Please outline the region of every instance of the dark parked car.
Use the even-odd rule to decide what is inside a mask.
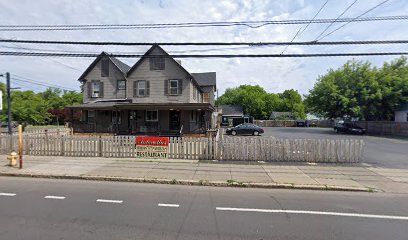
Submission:
[[[360,127],[353,123],[337,123],[334,127],[335,132],[337,133],[342,132],[347,133],[364,134],[366,131],[367,130],[361,127]]]
[[[234,135],[240,135],[238,134],[244,135],[249,134],[257,136],[265,132],[264,131],[264,130],[258,126],[250,123],[242,123],[244,124],[236,125],[238,126],[232,128],[228,128],[226,131],[227,134]]]

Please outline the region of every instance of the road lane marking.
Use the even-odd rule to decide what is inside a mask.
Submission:
[[[16,194],[14,193],[0,193],[0,196],[16,196]]]
[[[97,199],[96,202],[111,203],[123,203],[123,201],[121,200],[115,200],[101,199]]]
[[[248,212],[252,212],[273,213],[279,213],[298,214],[319,215],[341,216],[351,217],[368,218],[385,219],[404,220],[408,220],[408,216],[401,216],[387,215],[365,214],[354,213],[336,212],[313,211],[297,210],[292,210],[270,209],[263,209],[241,208],[219,207],[216,207],[216,210],[223,211],[229,211]]]
[[[56,196],[48,195],[43,198],[48,199],[53,199],[62,200],[66,198],[65,196]]]
[[[171,204],[159,203],[158,206],[161,207],[169,207],[178,208],[179,206],[179,204]]]

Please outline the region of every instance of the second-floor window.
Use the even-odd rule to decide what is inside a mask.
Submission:
[[[133,82],[133,96],[136,97],[146,97],[150,96],[150,81],[144,80],[138,80]]]
[[[102,59],[101,64],[101,77],[109,77],[109,59]]]
[[[209,103],[209,93],[203,93],[203,102],[205,103]]]
[[[170,95],[178,95],[179,93],[178,94],[179,84],[179,80],[170,80],[169,83],[170,83],[169,86],[169,91]]]
[[[101,82],[99,81],[92,81],[91,84],[91,97],[93,98],[97,98],[102,97],[102,91],[103,91],[102,89],[103,87]]]
[[[126,80],[118,80],[117,83],[117,90],[126,90]]]
[[[193,99],[196,100],[197,98],[197,89],[193,84]]]

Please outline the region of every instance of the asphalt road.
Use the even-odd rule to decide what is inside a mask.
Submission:
[[[360,193],[257,189],[222,188],[191,186],[122,183],[69,180],[58,180],[0,177],[0,239],[9,239],[125,239],[315,239],[371,239],[402,239],[406,240],[408,235],[408,220],[407,195],[389,195],[378,193]]]
[[[265,132],[262,136],[264,137],[273,136],[280,138],[292,138],[313,139],[317,138],[326,139],[363,139],[365,143],[364,162],[370,164],[377,166],[404,169],[408,169],[408,139],[396,139],[390,138],[369,136],[365,135],[337,134],[330,128],[288,128],[268,127],[264,128]]]

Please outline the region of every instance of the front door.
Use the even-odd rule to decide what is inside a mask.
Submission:
[[[131,133],[134,134],[137,132],[137,111],[135,110],[130,110],[128,114],[129,118],[128,125],[128,127]]]
[[[180,130],[180,111],[172,110],[170,110],[169,113],[169,130],[173,131],[178,130],[176,131]]]

